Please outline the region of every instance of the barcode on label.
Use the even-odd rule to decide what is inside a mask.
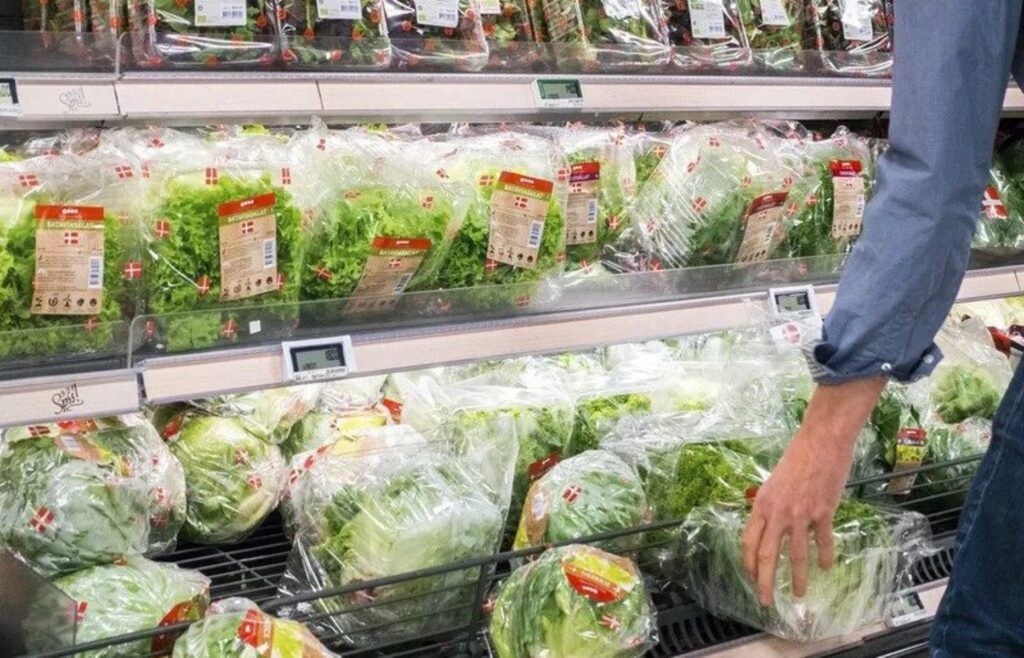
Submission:
[[[271,238],[263,241],[263,267],[268,268],[276,266],[276,238]]]
[[[103,281],[103,256],[90,256],[88,263],[88,289],[102,289]]]
[[[359,0],[318,0],[317,8],[318,16],[321,20],[339,19],[342,20],[358,20],[362,18],[362,8]]]
[[[394,287],[394,293],[399,294],[403,292],[405,288],[409,283],[413,275],[411,272],[402,274],[396,283]]]
[[[459,22],[459,5],[458,0],[417,0],[417,22],[423,25],[451,28],[457,27]]]
[[[544,222],[536,221],[532,221],[530,226],[528,242],[528,246],[531,248],[539,248],[543,232]]]
[[[221,13],[221,18],[224,20],[238,20],[243,18],[244,14],[243,10],[239,9],[231,8],[224,8]]]
[[[598,203],[596,199],[591,199],[588,201],[587,214],[587,224],[595,224],[597,220],[598,212]]]

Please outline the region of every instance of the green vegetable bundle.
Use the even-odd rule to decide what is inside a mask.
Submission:
[[[951,364],[941,368],[935,375],[931,395],[934,410],[943,422],[954,424],[972,417],[991,419],[997,410],[1004,391],[993,377],[983,366],[974,364]]]
[[[133,461],[119,432],[48,436],[41,426],[38,437],[13,441],[5,445],[0,455],[0,470],[5,475],[0,480],[0,544],[17,553],[40,573],[50,576],[145,553],[148,547],[150,528],[150,489],[146,478],[132,471]]]
[[[382,0],[359,0],[355,2],[328,2],[320,5],[314,0],[278,0],[276,4],[280,24],[282,51],[282,58],[288,67],[297,69],[366,70],[386,69],[391,63],[390,43],[385,30]]]
[[[571,444],[571,454],[578,454],[597,448],[601,438],[612,430],[621,418],[647,415],[653,412],[651,398],[643,392],[627,392],[603,395],[589,396],[578,401],[576,407],[576,418],[574,423]]]
[[[634,469],[610,452],[595,450],[586,452],[561,462],[532,484],[527,495],[513,548],[517,550],[529,547],[582,539],[606,532],[634,528],[650,521],[651,513],[641,483]],[[642,537],[630,535],[601,542],[598,546],[611,552],[622,553],[641,545]]]
[[[886,0],[808,0],[805,12],[804,45],[806,50],[818,52],[823,66],[830,71],[860,75],[886,75],[891,71],[892,61],[890,14],[886,5]]]
[[[801,49],[803,44],[804,6],[803,0],[778,0],[766,2],[762,0],[739,0],[740,22],[745,29],[748,43],[752,51],[754,63],[761,69],[772,72],[794,72],[802,69]]]
[[[286,474],[284,460],[278,448],[251,434],[237,418],[209,415],[186,405],[156,409],[154,417],[154,424],[184,468],[187,490],[187,508],[183,536],[193,542],[211,544],[238,542],[247,537],[276,507]]]
[[[653,133],[645,131],[629,135],[629,142],[634,162],[636,191],[637,195],[642,192],[646,186],[655,176],[655,171],[667,154],[672,142],[670,136],[666,133]]]
[[[1003,253],[1015,253],[1024,247],[1024,188],[1019,177],[1014,177],[996,154],[992,167],[989,184],[983,194],[980,216],[972,247],[988,252]]]
[[[480,295],[470,302],[480,304],[488,302],[513,305],[522,297],[529,298],[537,280],[560,273],[565,256],[565,209],[568,186],[568,166],[559,150],[549,140],[520,133],[499,132],[454,139],[437,146],[439,151],[444,150],[436,172],[440,178],[473,187],[476,193],[461,227],[455,236],[437,280],[440,288],[459,288],[501,285],[503,289],[471,291]],[[488,249],[492,235],[493,209],[491,204],[502,174],[506,172],[553,184],[553,189],[543,221],[536,260],[532,266],[516,266],[497,261],[489,256]]]
[[[716,69],[721,68],[732,70],[748,67],[752,60],[747,30],[744,26],[738,0],[661,0],[662,9],[667,17],[669,42],[674,49],[672,60],[675,65],[688,70]]]
[[[668,62],[670,52],[667,41],[667,36],[657,3],[652,0],[542,0],[542,6],[547,34],[560,69],[572,68],[586,70],[629,67],[635,68],[661,65]]]
[[[128,21],[135,64],[149,68],[176,68],[269,67],[276,63],[279,54],[275,35],[278,29],[278,16],[267,0],[230,0],[212,5],[212,12],[198,13],[197,8],[211,9],[211,5],[181,0],[128,0]],[[286,9],[279,15],[287,17]]]
[[[320,622],[326,632],[337,633],[356,646],[409,639],[469,622],[471,610],[462,604],[473,595],[479,576],[479,568],[459,569],[387,585],[373,586],[371,581],[491,554],[498,546],[504,512],[489,500],[476,473],[464,467],[462,461],[438,448],[425,451],[419,445],[409,450],[391,449],[382,456],[324,455],[304,476],[307,488],[296,510],[297,527],[295,548],[280,588],[286,595],[370,582],[369,588],[298,605],[298,613],[317,612],[329,614]]]
[[[197,406],[214,415],[234,418],[250,433],[258,438],[273,444],[279,444],[285,441],[290,435],[294,426],[302,421],[311,411],[318,401],[320,393],[320,386],[313,384],[260,390],[250,393],[220,396],[193,402]]]
[[[534,43],[535,36],[531,24],[527,0],[487,0],[480,3],[483,28],[487,40],[489,55],[489,67],[504,70],[528,69],[542,60],[540,49]]]
[[[254,656],[272,656],[276,658],[337,658],[335,654],[326,649],[314,635],[300,622],[275,617],[261,611],[255,603],[246,599],[233,598],[215,602],[202,620],[191,625],[186,632],[175,641],[173,658],[250,658]]]
[[[102,206],[103,199],[115,193],[135,195],[132,183],[137,172],[130,164],[118,165],[126,179],[115,179],[114,166],[86,158],[66,156],[59,159],[39,158],[0,164],[0,361],[59,355],[63,357],[110,350],[121,337],[116,323],[135,310],[135,286],[133,265],[137,265],[131,237],[132,225],[123,223],[112,208]],[[78,291],[37,291],[37,239],[45,225],[36,220],[39,216],[76,211],[83,213],[102,213],[103,221],[100,284],[102,299],[94,309]],[[65,229],[64,247],[75,249],[83,233]],[[68,313],[41,314],[54,308]]]
[[[393,56],[400,67],[411,69],[431,68],[445,70],[476,71],[485,67],[488,61],[488,47],[478,4],[469,0],[457,0],[454,12],[446,11],[446,7],[427,2],[428,6],[422,10],[417,5],[417,0],[385,0],[384,9]]]
[[[549,550],[538,559],[519,568],[503,583],[496,599],[490,623],[491,640],[498,658],[529,658],[535,656],[550,658],[640,658],[656,641],[656,617],[641,576],[632,562],[589,546],[570,545]]]
[[[381,404],[362,408],[336,409],[321,407],[316,408],[294,425],[288,437],[280,446],[286,458],[290,458],[301,453],[317,449],[369,429],[386,426],[389,421],[389,413]]]
[[[166,316],[159,319],[168,351],[198,349],[236,340],[254,322],[258,322],[263,336],[276,330],[287,332],[296,323],[301,260],[302,211],[289,190],[294,173],[286,157],[278,153],[264,157],[260,142],[274,137],[241,139],[203,152],[161,155],[151,168],[154,179],[153,208],[144,227],[148,242],[144,279],[149,312]],[[220,220],[223,208],[257,199],[270,201],[265,213],[273,218],[277,228],[270,254],[263,252],[264,265],[269,254],[277,272],[275,279],[256,288],[265,292],[232,298],[236,291],[222,288],[222,260]]]
[[[90,568],[57,578],[52,584],[75,602],[76,633],[75,640],[79,644],[196,620],[202,617],[208,605],[210,581],[200,573],[139,558],[132,558],[122,563]],[[26,637],[32,652],[65,648],[59,639],[50,634],[55,614],[67,614],[65,608],[58,611],[44,599],[34,605],[27,621]],[[88,658],[126,658],[143,655],[168,655],[172,649],[174,634],[154,636],[108,646],[104,648],[76,654]]]
[[[774,604],[764,608],[758,603],[756,585],[749,580],[743,568],[741,540],[748,516],[746,504],[702,506],[693,510],[684,523],[684,547],[681,563],[685,573],[684,581],[688,591],[701,606],[713,614],[729,618],[789,640],[806,642],[842,635],[881,621],[896,592],[909,583],[909,570],[915,558],[926,553],[929,535],[927,520],[917,513],[890,511],[846,499],[840,503],[834,521],[835,564],[828,572],[818,568],[816,551],[813,543],[808,561],[810,569],[807,594],[799,599],[793,594],[791,566],[787,555],[783,555],[776,573]]]

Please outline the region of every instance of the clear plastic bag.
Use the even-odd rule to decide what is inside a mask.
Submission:
[[[183,536],[196,543],[215,544],[238,542],[249,536],[276,507],[286,479],[286,466],[279,448],[264,441],[249,432],[237,418],[213,416],[187,405],[156,408],[153,418],[154,425],[184,468],[187,487],[187,508]]]
[[[749,513],[742,503],[733,506],[711,505],[694,509],[683,525],[684,545],[681,563],[685,573],[685,586],[698,603],[710,612],[794,641],[811,641],[843,635],[882,620],[893,600],[893,594],[910,584],[910,569],[916,559],[929,552],[929,526],[925,517],[911,512],[887,510],[846,499],[839,504],[834,523],[835,564],[828,572],[819,569],[815,545],[810,545],[808,593],[799,599],[793,595],[790,561],[785,550],[776,573],[774,604],[763,608],[758,601],[756,586],[745,574],[742,560],[741,539]]]
[[[1024,199],[1020,187],[1010,175],[1005,166],[997,154],[992,166],[989,184],[983,194],[981,211],[972,247],[991,253],[1015,253],[1024,247]]]
[[[770,139],[760,125],[753,123],[724,123],[691,128],[676,133],[666,156],[634,202],[631,213],[639,245],[651,258],[650,266],[656,269],[731,263],[743,255],[746,218],[754,209],[754,201],[785,194],[784,179],[792,174],[782,167],[770,147]],[[770,232],[771,238],[762,250],[770,249],[782,231]]]
[[[437,281],[442,289],[494,285],[530,284],[507,290],[481,290],[482,301],[497,295],[497,302],[519,303],[519,297],[531,295],[534,281],[561,273],[565,256],[565,212],[568,189],[568,165],[559,149],[549,140],[517,132],[501,131],[453,138],[431,145],[438,155],[436,175],[472,187],[476,193],[461,228],[455,236]],[[512,229],[516,238],[502,240],[498,228]],[[522,195],[514,190],[526,190]]]
[[[482,475],[444,449],[444,444],[433,444],[426,451],[419,444],[406,450],[392,449],[382,454],[345,455],[319,459],[303,477],[307,485],[300,499],[295,501],[296,542],[279,588],[286,595],[352,585],[488,555],[497,549],[505,510],[492,503],[481,485]],[[297,604],[295,615],[317,614],[323,631],[340,635],[347,643],[358,646],[409,639],[468,623],[472,611],[465,604],[477,587],[480,569],[476,567],[445,572]],[[504,463],[508,474],[513,460],[508,454]]]
[[[488,68],[507,71],[519,71],[530,70],[542,66],[545,61],[543,47],[534,43],[534,34],[531,24],[528,3],[536,0],[488,0],[480,2],[482,23],[488,46],[489,56]]]
[[[806,7],[805,49],[818,52],[824,70],[846,74],[868,76],[882,76],[890,74],[892,63],[890,13],[886,5],[886,0],[809,0]]]
[[[363,407],[332,408],[328,406],[322,406],[315,409],[293,427],[288,437],[280,446],[285,456],[289,458],[302,453],[332,444],[336,441],[367,429],[387,426],[391,421],[390,411],[381,404]]]
[[[111,349],[118,337],[116,324],[135,311],[137,288],[132,217],[121,218],[118,209],[101,205],[112,197],[132,198],[137,192],[138,170],[127,162],[116,164],[97,159],[66,155],[59,157],[40,157],[0,164],[0,292],[0,360],[55,355],[67,356]]]
[[[657,3],[653,0],[542,0],[546,32],[560,70],[581,70],[588,71],[612,68],[642,68],[667,64],[670,54],[665,26]]]
[[[669,131],[666,126],[663,131],[653,132],[645,129],[634,132],[628,133],[627,138],[631,149],[634,162],[636,194],[642,191],[654,175],[655,171],[667,154],[672,142]]]
[[[477,0],[385,0],[384,8],[393,56],[399,68],[477,71],[485,67],[488,61],[488,48],[481,16],[481,6]]]
[[[389,68],[391,60],[390,44],[385,28],[384,10],[382,0],[336,0],[320,3],[310,0],[273,0],[279,20],[282,59],[289,68],[327,70],[377,70]]]
[[[41,37],[41,45],[48,49],[52,49],[67,55],[86,55],[88,51],[89,37],[88,38],[89,22],[88,3],[84,0],[21,0],[24,30],[31,33],[38,33]]]
[[[5,475],[0,480],[0,543],[17,554],[42,575],[50,576],[145,553],[149,547],[150,529],[150,486],[145,476],[132,472],[133,461],[119,433],[64,434],[50,435],[45,426],[39,426],[35,437],[5,442],[0,453],[0,468]]]
[[[222,0],[210,3],[182,2],[178,0],[127,0],[129,27],[135,64],[144,68],[266,68],[276,63],[279,55],[277,40],[278,21],[273,8],[266,0]]]
[[[262,390],[249,393],[228,395],[194,401],[192,404],[214,415],[234,418],[249,432],[260,439],[275,444],[283,443],[290,435],[294,426],[302,421],[312,410],[320,398],[321,388],[318,384],[303,385]]]
[[[639,658],[657,643],[657,627],[655,611],[640,574],[633,562],[589,546],[570,545],[549,550],[536,560],[518,568],[503,583],[495,601],[490,623],[490,636],[497,658],[524,658],[531,655],[552,658],[592,657]]]
[[[211,605],[205,617],[192,625],[174,643],[173,658],[246,658],[253,655],[264,655],[276,658],[337,658],[337,654],[330,651],[302,624],[296,621],[278,618],[262,612],[254,602],[241,598],[231,598],[218,601]]]
[[[688,70],[715,69],[721,68],[734,70],[750,66],[752,57],[746,29],[742,22],[739,0],[662,0],[662,6],[668,21],[669,42],[673,47],[672,61],[675,65]]]
[[[524,504],[514,545],[514,550],[581,539],[612,531],[629,529],[651,522],[651,512],[638,476],[630,466],[610,452],[595,449],[562,461],[531,485]],[[642,537],[635,534],[599,542],[596,546],[615,553],[624,553],[641,546]]]
[[[297,173],[281,140],[270,136],[245,136],[208,144],[187,139],[169,141],[155,150],[149,169],[153,185],[153,206],[143,227],[147,252],[144,281],[149,312],[169,316],[161,319],[161,342],[168,351],[198,349],[236,340],[244,331],[256,331],[263,335],[289,333],[298,319],[297,301],[299,288],[304,207],[290,192]]]
[[[739,0],[740,22],[744,28],[755,66],[762,71],[791,73],[801,71],[804,67],[803,55],[804,5],[803,0]]]
[[[116,564],[93,567],[57,578],[52,584],[76,602],[76,643],[80,644],[197,620],[202,617],[209,603],[210,579],[198,572],[134,557]],[[145,655],[169,655],[175,640],[175,634],[169,633],[117,644],[77,655],[93,658],[116,658]],[[59,639],[48,637],[48,621],[53,613],[41,600],[36,614],[26,619],[26,640],[32,652],[65,649]]]

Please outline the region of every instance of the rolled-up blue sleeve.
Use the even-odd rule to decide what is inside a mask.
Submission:
[[[881,376],[909,382],[930,373],[942,356],[933,340],[954,302],[968,264],[970,247],[989,171],[995,139],[1021,25],[1021,0],[994,2],[965,2],[961,0],[899,0],[896,31],[894,82],[888,149],[879,162],[875,195],[866,208],[862,234],[848,258],[832,309],[826,317],[822,339],[808,351],[813,376],[821,384],[837,384],[856,379]]]

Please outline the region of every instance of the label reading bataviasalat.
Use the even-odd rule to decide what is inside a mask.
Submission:
[[[447,28],[455,28],[459,21],[459,0],[416,0],[416,19],[419,24],[425,26],[433,26]]]
[[[316,0],[317,15],[320,20],[360,20],[362,17],[362,9],[360,0]]]
[[[246,25],[247,17],[245,0],[195,0],[195,6],[194,24],[198,27],[241,27]]]
[[[925,430],[921,428],[902,428],[897,435],[895,462],[892,472],[897,474],[917,469],[921,467],[927,453],[927,435]],[[916,473],[909,474],[891,478],[886,488],[886,492],[891,495],[904,495],[909,494],[916,479]]]
[[[488,249],[488,258],[493,261],[531,270],[536,267],[546,219],[554,185],[551,181],[525,176],[503,170],[500,175],[491,199],[490,231]]]
[[[269,193],[258,196],[221,204],[218,208],[221,281],[221,300],[239,300],[274,291],[278,288],[276,236],[275,193]]]
[[[378,236],[373,241],[370,254],[367,259],[362,276],[354,291],[346,308],[351,311],[371,310],[394,305],[398,297],[409,284],[431,248],[431,241],[426,238],[397,238]]]
[[[694,37],[700,39],[722,39],[727,37],[724,16],[724,9],[722,0],[690,0],[689,6],[692,32]]]
[[[587,162],[572,165],[570,169],[569,191],[566,214],[566,245],[590,244],[598,240],[598,198],[600,190],[600,162]]]
[[[784,192],[775,192],[756,198],[751,204],[746,215],[744,235],[736,261],[744,263],[765,261],[784,236],[784,229],[782,220],[784,205],[788,195]]]
[[[97,315],[102,307],[103,293],[105,232],[104,209],[99,207],[40,205],[35,208],[36,223],[35,266],[32,301],[30,312],[34,315]]]
[[[763,25],[787,27],[792,24],[784,6],[784,0],[761,0],[760,6],[761,10],[761,21]]]
[[[871,41],[874,37],[871,5],[868,0],[839,0],[842,10],[842,28],[845,39],[849,41]]]
[[[861,232],[866,200],[864,180],[861,175],[862,165],[860,161],[854,160],[830,161],[830,167],[833,178],[834,202],[831,234],[834,239],[839,239],[859,236]]]

